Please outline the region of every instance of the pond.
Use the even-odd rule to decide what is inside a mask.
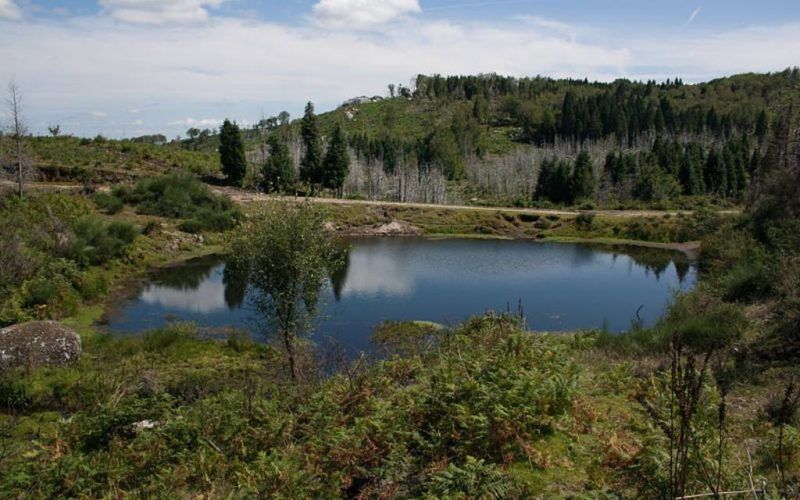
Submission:
[[[696,270],[682,254],[662,250],[503,240],[395,238],[351,239],[345,267],[333,276],[322,298],[321,315],[313,338],[318,342],[334,341],[351,350],[370,350],[369,338],[374,326],[386,320],[424,320],[451,325],[486,311],[522,310],[530,329],[544,331],[568,331],[601,327],[613,332],[626,331],[635,320],[651,326],[661,316],[676,290],[687,291],[696,283]],[[120,334],[138,332],[176,321],[191,321],[211,330],[232,327],[248,330],[256,339],[263,339],[265,334],[247,300],[248,286],[226,271],[222,257],[211,256],[157,271],[129,298],[113,306],[107,316],[110,331]]]

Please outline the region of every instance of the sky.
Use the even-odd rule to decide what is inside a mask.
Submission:
[[[637,0],[181,0],[0,0],[0,86],[14,80],[23,93],[24,114],[33,133],[46,133],[48,125],[61,125],[62,132],[79,136],[131,137],[158,132],[174,138],[191,127],[215,128],[227,117],[247,126],[285,110],[298,117],[307,101],[313,101],[320,112],[333,109],[346,99],[362,95],[385,95],[389,83],[409,85],[416,73],[471,74],[496,72],[504,75],[588,78],[592,80],[681,78],[686,82],[698,82],[737,73],[775,71],[800,64],[800,0],[672,0],[668,2]],[[0,126],[7,124],[8,112],[0,109]]]

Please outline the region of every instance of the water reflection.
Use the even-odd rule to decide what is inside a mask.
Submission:
[[[157,305],[164,308],[205,313],[229,309],[229,305],[226,301],[228,289],[224,283],[209,279],[211,267],[205,273],[198,272],[195,276],[198,280],[198,284],[194,287],[188,287],[183,284],[176,285],[163,283],[156,285],[148,285],[141,294],[140,300],[148,304]]]
[[[355,239],[339,250],[343,253],[342,265],[331,273],[329,286],[323,295],[323,319],[316,330],[320,337],[332,337],[351,348],[368,348],[367,340],[374,325],[383,321],[416,319],[455,324],[469,316],[490,310],[505,310],[507,305],[521,302],[531,326],[540,330],[568,330],[606,326],[613,331],[626,330],[639,307],[644,324],[654,324],[676,289],[685,290],[694,286],[696,270],[682,255],[657,249],[619,248],[509,241],[394,239]],[[196,322],[207,327],[235,326],[255,332],[253,311],[247,307],[249,290],[245,276],[215,257],[201,259],[159,272],[137,297],[121,305],[108,321],[112,331],[138,331],[163,325],[170,318]]]

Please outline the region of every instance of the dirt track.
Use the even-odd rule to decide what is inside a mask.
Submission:
[[[683,210],[662,211],[652,210],[589,210],[585,211],[525,208],[472,206],[464,205],[441,205],[421,203],[357,200],[322,198],[307,198],[309,202],[324,204],[370,206],[387,207],[404,207],[434,209],[504,212],[547,216],[554,215],[569,217],[588,212],[603,217],[618,217],[622,218],[641,217],[657,217],[668,215],[691,214],[693,211]],[[231,187],[209,186],[212,191],[218,194],[225,194],[238,203],[249,203],[279,200],[292,201],[297,201],[305,198],[269,195]],[[83,187],[78,184],[29,183],[26,188],[31,189],[78,190]],[[0,180],[0,186],[15,187],[16,183],[6,180]],[[740,210],[723,210],[718,213],[726,215],[737,215]],[[98,191],[108,191],[111,187],[105,186],[94,186]]]
[[[307,198],[310,202],[323,204],[391,207],[405,207],[435,209],[502,212],[541,215],[576,216],[582,213],[591,213],[599,216],[627,218],[636,217],[657,217],[667,215],[691,214],[693,211],[683,210],[666,211],[648,210],[588,210],[584,211],[548,209],[474,206],[462,205],[443,205],[420,203],[380,201],[337,199],[327,198]],[[249,203],[271,201],[298,201],[307,199],[297,197],[269,195],[230,187],[214,187],[210,188],[214,193],[226,195],[238,203]],[[719,212],[726,215],[733,215],[741,213],[737,210],[724,210]]]

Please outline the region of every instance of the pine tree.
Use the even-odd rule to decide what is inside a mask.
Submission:
[[[707,158],[704,175],[706,187],[709,192],[724,196],[727,192],[728,188],[727,183],[727,171],[723,157],[716,149],[712,149]]]
[[[755,129],[755,134],[758,139],[759,144],[763,144],[764,141],[769,131],[769,120],[767,114],[765,110],[761,110],[757,118]]]
[[[691,143],[686,146],[681,161],[679,174],[679,178],[684,194],[689,195],[699,195],[705,193],[705,187],[702,174],[703,168],[703,150],[701,145],[696,143]]]
[[[304,115],[301,121],[301,135],[304,147],[304,154],[300,166],[300,179],[312,185],[312,193],[316,186],[322,183],[322,169],[323,155],[320,140],[320,135],[314,111],[313,103],[309,102],[306,106]]]
[[[426,140],[422,149],[420,157],[422,163],[438,166],[449,180],[458,180],[463,178],[465,172],[464,159],[457,142],[450,128],[446,127],[437,127],[431,135]]]
[[[546,159],[542,161],[534,194],[535,200],[542,200],[546,199],[552,201],[552,188],[554,181],[556,164],[554,159]]]
[[[262,172],[263,176],[262,187],[266,192],[281,192],[290,189],[294,181],[294,168],[292,158],[288,146],[280,139],[276,133],[273,133],[268,136],[267,142],[269,153],[269,157],[263,167]]]
[[[229,183],[233,185],[240,185],[246,173],[246,163],[245,152],[240,130],[237,124],[233,123],[226,119],[223,124],[220,130],[220,143],[219,150],[220,160],[223,172],[226,176]]]
[[[571,179],[571,197],[573,201],[576,200],[594,197],[596,188],[596,181],[592,159],[588,152],[584,150],[578,156],[576,160]]]
[[[337,125],[333,133],[324,162],[323,177],[323,183],[326,188],[335,190],[338,196],[342,197],[342,189],[349,170],[350,160],[345,137],[340,125]]]

